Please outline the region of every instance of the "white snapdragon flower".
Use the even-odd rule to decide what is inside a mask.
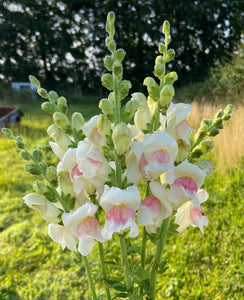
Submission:
[[[77,167],[79,171],[86,180],[90,181],[93,185],[98,186],[103,186],[106,181],[108,180],[108,176],[111,171],[109,164],[103,155],[99,151],[95,145],[86,139],[79,142],[76,154],[78,165],[77,163]]]
[[[99,116],[97,115],[95,115],[87,122],[82,126],[82,130],[88,139],[96,144],[100,146],[105,146],[106,144],[105,138],[102,135],[99,131],[98,124],[98,120]]]
[[[36,193],[30,193],[23,197],[23,199],[26,205],[27,205],[34,210],[38,211],[41,215],[47,222],[58,223],[60,222],[60,219],[58,217],[59,214],[60,216],[61,211],[52,203],[48,200],[40,195]]]
[[[174,176],[175,180],[168,191],[169,199],[174,205],[175,208],[177,208],[185,202],[189,200],[193,202],[196,207],[200,208],[200,206],[197,195],[198,190],[202,185],[204,181],[206,174],[206,170],[201,169],[197,166],[192,164],[186,160],[174,168]]]
[[[193,201],[188,201],[183,204],[183,205],[179,207],[175,216],[175,223],[179,225],[178,229],[177,229],[180,233],[183,231],[190,225],[194,227],[199,227],[202,233],[203,231],[204,233],[204,229],[203,227],[208,225],[208,219],[204,216],[202,216],[202,209],[195,206],[192,202]],[[207,200],[209,195],[208,194],[205,190],[202,189],[197,192],[197,196],[200,204]]]
[[[107,239],[111,239],[114,232],[119,233],[123,233],[126,229],[130,227],[129,235],[132,237],[138,236],[139,230],[135,222],[135,211],[139,209],[140,203],[140,194],[138,188],[135,186],[131,186],[125,189],[121,189],[117,187],[110,187],[106,185],[103,193],[100,200],[101,207],[105,210],[106,214],[106,220],[102,233],[103,237]]]
[[[101,228],[98,220],[94,217],[96,212],[98,208],[97,206],[89,202],[83,205],[76,210],[68,213],[63,213],[62,218],[63,223],[65,228],[69,232],[75,237],[77,237],[79,242],[78,245],[78,250],[83,256],[87,256],[92,250],[96,240],[100,242],[105,242],[105,240],[101,234]]]
[[[150,188],[152,195],[145,198],[141,203],[138,213],[137,218],[139,223],[145,226],[148,233],[155,233],[157,228],[160,227],[162,221],[170,216],[172,212],[172,204],[168,199],[167,192],[164,185],[162,185],[156,182],[150,182]]]
[[[143,141],[137,142],[133,142],[131,152],[132,150],[131,158],[130,156],[127,163],[128,167],[128,170],[126,175],[129,182],[137,184],[142,177],[149,179],[155,179],[162,174],[169,170],[172,170],[174,167],[174,161],[177,154],[178,148],[176,141],[166,132],[155,132],[151,134],[145,134]],[[141,174],[141,176],[138,175]]]

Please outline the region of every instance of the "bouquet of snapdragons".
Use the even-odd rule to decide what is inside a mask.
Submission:
[[[111,54],[105,57],[104,63],[108,72],[101,77],[102,85],[109,90],[108,97],[98,102],[102,113],[85,122],[81,113],[76,112],[69,117],[66,99],[53,91],[48,92],[40,86],[40,82],[34,76],[30,76],[30,82],[35,85],[40,96],[47,100],[41,104],[43,110],[53,115],[53,123],[46,131],[51,138],[50,145],[53,152],[59,159],[57,166],[48,166],[40,149],[29,151],[19,135],[15,136],[11,130],[6,128],[2,130],[8,138],[15,140],[21,156],[26,162],[25,169],[32,174],[42,176],[43,180],[34,181],[33,186],[34,192],[24,196],[24,202],[31,208],[39,212],[48,223],[48,234],[52,240],[75,253],[75,262],[84,266],[86,270],[92,299],[112,299],[119,298],[156,300],[156,284],[157,274],[166,270],[161,262],[165,241],[168,236],[180,233],[189,226],[197,227],[203,232],[209,221],[202,213],[201,205],[208,199],[208,192],[201,188],[206,175],[210,175],[212,170],[212,162],[201,157],[214,147],[213,141],[205,138],[215,136],[223,126],[223,121],[230,119],[231,105],[219,111],[213,120],[208,119],[202,120],[199,130],[190,128],[187,118],[191,111],[191,105],[180,103],[176,104],[172,102],[174,95],[174,82],[178,79],[175,72],[166,73],[166,64],[173,59],[175,51],[168,48],[171,40],[169,22],[165,20],[162,30],[165,37],[164,43],[159,44],[159,55],[156,59],[153,73],[155,77],[146,77],[143,83],[147,88],[148,94],[133,93],[127,103],[122,102],[128,95],[132,84],[123,78],[122,62],[125,56],[125,50],[117,49],[114,39],[115,29],[114,25],[115,17],[114,12],[109,12],[107,19],[106,29],[108,33],[106,45]],[[104,284],[104,294],[98,296],[95,288],[98,284],[93,277],[88,258],[97,242],[101,267],[101,277]],[[120,254],[111,261],[106,260],[104,249],[109,240],[110,245],[120,243]],[[147,240],[155,243],[155,253],[148,258]]]

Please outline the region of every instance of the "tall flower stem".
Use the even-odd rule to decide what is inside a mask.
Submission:
[[[88,280],[91,293],[92,297],[93,300],[97,300],[96,291],[95,292],[95,287],[92,277],[90,268],[87,257],[86,256],[82,256],[82,260],[83,260],[87,276]]]
[[[101,268],[102,275],[104,279],[107,279],[107,271],[104,261],[104,252],[102,243],[98,242],[100,258]],[[107,300],[111,300],[111,297],[109,288],[106,284],[105,286],[105,289],[107,297]]]
[[[157,249],[153,264],[151,271],[150,290],[149,295],[150,293],[150,300],[155,300],[156,298],[156,281],[158,268],[160,263],[164,248],[166,239],[169,222],[169,218],[168,218],[163,221],[157,244]]]
[[[120,244],[122,259],[122,261],[124,269],[124,273],[126,286],[128,291],[131,289],[132,283],[131,284],[130,269],[129,264],[127,256],[127,249],[126,240],[125,236],[121,235],[120,238]]]
[[[147,235],[146,231],[145,226],[143,226],[142,237],[141,255],[141,266],[144,270],[145,269],[146,257],[146,251]],[[149,183],[151,182],[147,181],[146,188],[146,190],[145,197],[149,196],[150,192]],[[144,285],[142,280],[141,282],[140,289],[140,298],[143,299],[143,289],[144,291],[143,285]]]

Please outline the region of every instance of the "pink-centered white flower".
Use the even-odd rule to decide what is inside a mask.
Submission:
[[[196,207],[200,208],[199,199],[198,201],[197,192],[203,184],[206,174],[206,170],[201,169],[197,166],[188,162],[187,159],[175,167],[174,172],[174,181],[171,185],[169,191],[168,189],[169,200],[174,204],[174,208],[177,208],[190,199]]]
[[[38,211],[41,215],[47,222],[58,223],[60,222],[60,219],[58,218],[59,214],[60,216],[61,210],[56,207],[55,205],[45,198],[40,195],[36,193],[30,193],[23,197],[23,199],[26,205],[27,205],[34,210]]]
[[[180,233],[183,231],[190,225],[194,227],[199,227],[199,229],[203,232],[204,232],[204,228],[203,227],[208,225],[208,219],[204,216],[202,214],[202,209],[201,207],[199,208],[193,205],[192,201],[188,201],[183,204],[183,205],[179,207],[175,216],[175,223],[179,225],[178,229],[177,229]],[[200,204],[204,202],[208,199],[208,193],[204,190],[202,189],[197,192],[197,196]]]
[[[110,187],[106,185],[103,193],[99,202],[106,213],[106,219],[104,227],[102,230],[102,234],[105,239],[111,239],[114,233],[123,233],[127,228],[131,228],[129,234],[131,237],[135,237],[139,235],[139,230],[135,222],[135,213],[138,209],[140,205],[140,194],[138,188],[135,186],[130,186],[125,189],[121,189],[117,187]]]
[[[156,182],[150,182],[150,188],[152,195],[145,198],[141,203],[137,216],[138,223],[139,223],[145,226],[148,233],[155,233],[157,228],[160,227],[162,221],[170,216],[172,212],[172,203],[168,200],[167,191],[165,188],[165,185],[162,185]]]
[[[128,167],[127,175],[128,181],[137,184],[140,179],[140,177],[144,177],[148,179],[155,179],[162,174],[169,170],[172,170],[174,167],[174,161],[177,154],[178,148],[176,141],[166,132],[155,132],[151,134],[145,134],[143,141],[137,142],[133,142],[131,151],[132,151],[131,158],[130,156],[127,163]]]
[[[97,212],[98,207],[92,203],[88,202],[74,211],[67,213],[63,213],[62,218],[63,223],[65,227],[73,236],[77,237],[79,241],[78,246],[78,250],[83,256],[87,256],[92,250],[96,240],[100,242],[105,242],[105,240],[101,234],[101,229],[100,225],[98,221],[95,217],[95,213]]]
[[[77,169],[82,175],[85,179],[91,182],[96,186],[103,186],[106,181],[108,180],[108,176],[111,171],[111,167],[110,167],[108,162],[95,145],[95,144],[86,139],[83,141],[79,142],[76,154],[77,160]]]

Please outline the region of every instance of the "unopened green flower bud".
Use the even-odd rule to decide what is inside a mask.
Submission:
[[[113,36],[115,32],[114,24],[115,20],[115,13],[111,11],[111,12],[108,13],[107,18],[106,27],[106,31],[108,32],[110,36]]]
[[[169,33],[165,38],[165,45],[168,46],[171,41],[171,37]]]
[[[15,140],[15,137],[12,131],[13,130],[11,130],[8,128],[2,128],[1,130],[2,132],[7,138],[11,140]]]
[[[116,61],[113,65],[113,69],[114,75],[119,79],[117,80],[121,80],[123,72],[122,64],[118,61]]]
[[[55,112],[53,116],[53,121],[54,119],[55,124],[59,126],[65,130],[70,130],[70,126],[69,121],[66,115],[60,112]]]
[[[201,121],[201,125],[204,126],[204,125],[211,126],[212,124],[212,120],[208,119],[204,119]]]
[[[168,104],[173,98],[175,94],[173,85],[168,85],[170,84],[166,85],[165,85],[160,92],[160,95],[159,104],[163,106]]]
[[[34,85],[38,88],[40,88],[40,83],[38,79],[32,75],[29,75],[29,81],[30,81],[32,85]]]
[[[112,40],[108,45],[108,49],[112,52],[114,52],[116,48],[116,43]]]
[[[67,103],[67,102],[66,98],[62,96],[63,97],[59,97],[57,102],[57,106],[60,111],[61,112],[65,114],[66,113],[68,108]]]
[[[105,115],[109,115],[114,113],[114,107],[112,102],[107,99],[101,99],[99,103],[99,107],[103,112]]]
[[[56,103],[58,98],[58,94],[54,91],[50,91],[49,93],[49,97],[50,101]]]
[[[122,62],[125,56],[126,52],[122,49],[118,49],[115,53],[115,57],[118,61]]]
[[[128,94],[130,87],[131,89],[131,85],[130,81],[124,80],[123,79],[119,85],[118,90],[118,94],[120,99],[124,99]]]
[[[57,171],[55,167],[53,166],[49,166],[46,171],[46,176],[47,178],[51,183],[56,182],[57,178]]]
[[[215,116],[215,119],[220,118],[222,118],[224,114],[224,113],[223,109],[220,109]]]
[[[25,150],[21,150],[20,155],[21,158],[25,160],[30,160],[32,157],[30,153],[26,150],[24,149]]]
[[[155,60],[155,64],[164,64],[164,61],[163,56],[159,55],[160,56],[157,56]]]
[[[112,90],[113,88],[113,78],[111,74],[105,73],[107,74],[105,74],[101,77],[102,85],[108,89],[108,90]]]
[[[199,141],[203,139],[206,135],[208,130],[208,126],[206,124],[202,123],[202,124],[198,130],[194,137],[195,141]]]
[[[214,142],[210,140],[205,140],[203,141],[197,146],[193,149],[193,154],[196,153],[201,153],[201,155],[197,157],[199,157],[207,153],[212,149],[214,148]]]
[[[48,99],[48,95],[47,91],[43,88],[39,88],[38,87],[37,92],[42,98]]]
[[[25,171],[26,171],[32,174],[33,175],[40,175],[41,173],[40,169],[36,164],[32,163],[27,163],[25,166]]]
[[[47,113],[53,114],[56,110],[56,105],[54,103],[48,102],[43,102],[41,105],[41,109],[44,111],[49,112]]]
[[[226,115],[227,114],[231,114],[232,112],[232,105],[230,104],[228,104],[224,110],[224,114]]]
[[[131,100],[127,102],[125,106],[122,108],[121,113],[121,118],[124,123],[129,123],[131,119],[134,115],[139,105],[139,102],[137,100],[133,99],[131,99]]]
[[[165,35],[169,34],[170,32],[170,25],[169,21],[165,20],[163,24],[162,31]]]
[[[47,186],[44,182],[37,180],[38,181],[34,181],[33,184],[33,188],[35,191],[36,192],[41,195],[43,195],[48,192],[48,190]]]
[[[160,43],[159,46],[159,52],[162,54],[166,54],[167,50],[166,46],[164,44]]]
[[[214,125],[219,128],[219,126],[221,126],[223,121],[222,118],[216,118],[218,119],[214,119]]]
[[[170,62],[174,57],[175,56],[175,52],[174,49],[169,49],[167,52],[165,60],[167,61],[165,62]]]
[[[98,121],[98,129],[101,134],[103,137],[110,136],[111,132],[111,123],[105,115],[101,114],[100,116],[99,114]]]
[[[32,153],[33,160],[36,162],[41,162],[42,160],[42,152],[38,149],[34,149]]]
[[[161,79],[162,79],[163,75],[164,77],[165,69],[164,64],[158,63],[157,63],[154,68],[154,75]]]
[[[220,131],[219,128],[215,127],[214,127],[210,129],[207,134],[209,136],[216,136],[219,132]]]
[[[131,143],[130,131],[125,123],[120,123],[115,126],[112,136],[112,139],[115,146],[115,150],[118,155],[122,155],[126,153],[129,149],[129,147]]]
[[[112,57],[107,55],[108,56],[105,56],[104,60],[104,64],[108,71],[112,71],[113,65],[113,58]]]
[[[72,127],[78,131],[80,131],[82,126],[84,125],[85,121],[82,114],[77,112],[74,112],[72,115],[71,121],[72,123]]]
[[[25,146],[22,140],[21,136],[17,136],[16,139],[16,146],[20,149],[25,149]]]
[[[159,87],[158,85],[152,77],[146,77],[143,83],[143,85],[147,86],[148,92],[150,96],[153,100],[153,101],[157,101],[157,100],[159,96]]]
[[[164,84],[173,84],[175,80],[176,81],[178,78],[178,76],[176,72],[171,72],[167,74],[164,78]]]

